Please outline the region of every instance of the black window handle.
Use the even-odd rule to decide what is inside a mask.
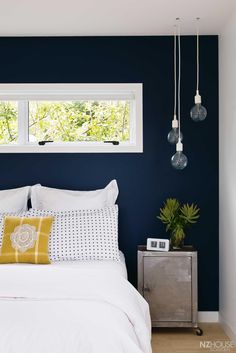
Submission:
[[[49,140],[42,140],[44,141],[39,141],[38,144],[41,145],[45,145],[47,143],[51,143],[55,141]]]
[[[114,145],[119,145],[119,141],[104,141],[104,143],[110,143]]]

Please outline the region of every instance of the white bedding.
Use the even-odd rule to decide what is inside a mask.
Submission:
[[[120,261],[105,260],[95,261],[63,261],[53,262],[49,265],[50,267],[50,271],[56,271],[59,269],[64,268],[69,270],[72,268],[76,268],[78,272],[89,271],[91,272],[100,270],[104,273],[110,272],[119,274],[127,279],[127,271],[124,254],[119,250]],[[45,267],[48,268],[48,266],[38,264],[37,266],[31,264],[21,263],[19,264],[0,264],[0,274],[1,272],[1,268],[5,267],[10,270],[14,273],[16,277],[21,276],[27,276],[29,280],[31,275],[32,279],[33,278],[38,276],[41,272],[45,270]],[[49,271],[48,271],[47,269],[44,273],[45,277]]]
[[[72,267],[76,267],[81,269],[82,270],[86,268],[87,269],[93,270],[100,269],[103,271],[111,271],[116,272],[121,275],[125,278],[127,279],[127,271],[124,254],[120,251],[119,250],[120,262],[116,261],[109,260],[93,261],[71,261],[55,262],[51,265],[57,267],[55,266]]]
[[[148,305],[135,289],[125,278],[126,274],[124,263],[110,263],[110,261],[92,261],[88,263],[75,263],[44,265],[0,265],[0,353],[147,353],[151,353],[150,340],[150,319]]]

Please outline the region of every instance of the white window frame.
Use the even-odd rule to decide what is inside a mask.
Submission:
[[[123,84],[0,84],[0,100],[5,101],[18,101],[18,144],[0,145],[0,153],[93,153],[100,153],[113,152],[121,153],[125,152],[130,153],[134,152],[139,153],[143,153],[143,119],[142,96],[142,83],[137,83],[133,84],[127,83]],[[119,100],[117,99],[131,100],[130,142],[120,142],[118,146],[110,143],[98,142],[74,142],[50,143],[43,145],[39,145],[36,143],[31,143],[27,141],[28,136],[27,132],[29,127],[28,116],[28,101],[33,100],[90,100]]]

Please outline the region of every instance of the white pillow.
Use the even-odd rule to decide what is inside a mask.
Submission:
[[[58,212],[38,210],[31,209],[28,213],[30,217],[47,216],[53,216],[54,220],[49,241],[49,254],[52,261],[96,260],[110,260],[119,261],[118,234],[118,206],[117,205],[106,208],[93,210],[87,210],[65,211]]]
[[[30,188],[29,186],[25,186],[25,187],[18,188],[5,190],[0,190],[0,213],[9,212],[20,212],[25,211],[29,208],[27,208],[27,204],[29,197]]]
[[[102,189],[91,191],[77,191],[67,190],[45,187],[38,184],[31,187],[31,198],[32,208],[37,209],[44,210],[63,211],[68,210],[91,209],[99,209],[111,206],[115,204],[118,194],[118,188],[116,180],[112,180],[104,189]]]

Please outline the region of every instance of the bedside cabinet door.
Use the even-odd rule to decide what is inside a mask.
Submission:
[[[192,318],[192,304],[191,281],[191,257],[187,256],[179,257],[181,256],[165,256],[155,256],[153,257],[144,257],[144,279],[143,294],[150,306],[151,316],[153,322],[157,321],[162,322],[171,321],[175,322],[182,321],[191,322]]]

